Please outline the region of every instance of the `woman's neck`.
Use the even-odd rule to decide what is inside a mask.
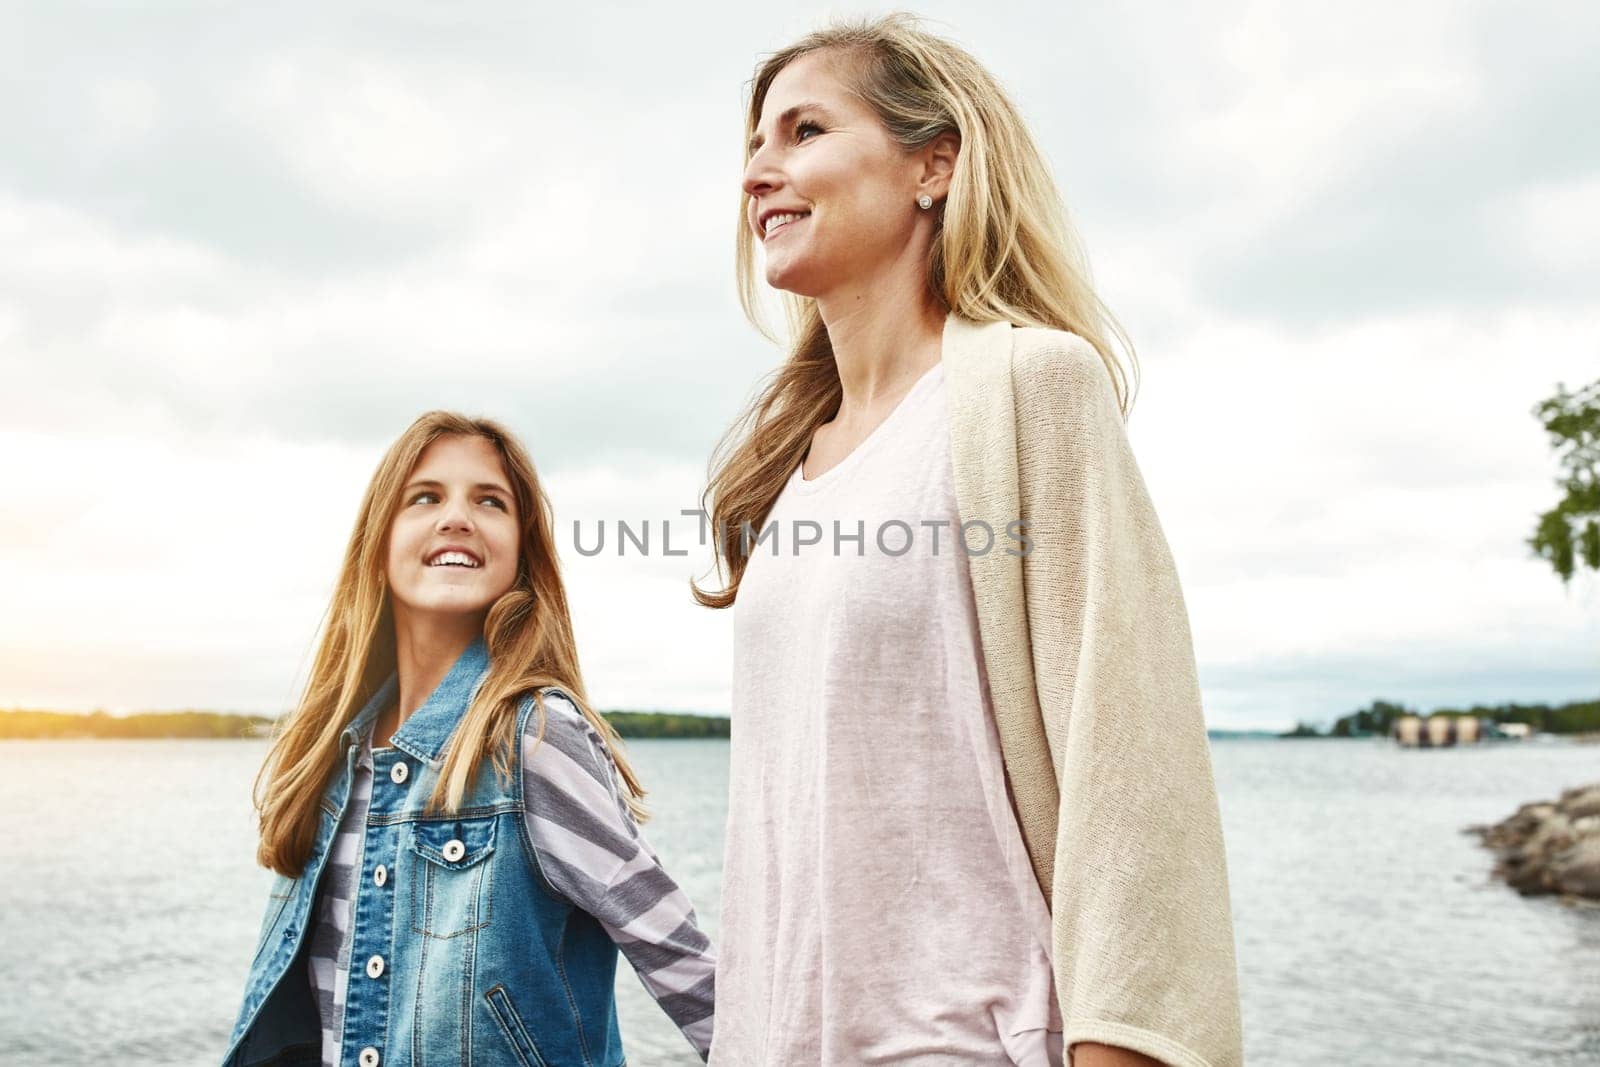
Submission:
[[[818,310],[829,337],[842,388],[841,408],[834,422],[847,425],[858,418],[871,422],[884,404],[894,404],[912,383],[939,361],[945,310],[928,290],[922,269],[892,271],[889,277],[818,298]]]

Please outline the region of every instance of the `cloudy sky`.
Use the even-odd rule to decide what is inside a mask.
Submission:
[[[0,5],[0,475],[0,706],[281,710],[295,695],[359,495],[383,447],[420,411],[442,405],[501,417],[525,435],[555,499],[590,691],[603,706],[725,710],[732,619],[693,606],[686,585],[706,558],[581,557],[569,547],[572,522],[660,521],[696,504],[710,448],[778,354],[742,321],[731,268],[743,91],[757,57],[851,6],[426,4],[90,5],[39,2]],[[1523,547],[1537,514],[1556,500],[1554,458],[1530,410],[1544,395],[1600,377],[1600,64],[1600,8],[1591,3],[1363,2],[1329,5],[1221,0],[1205,5],[1044,5],[985,1],[919,9],[998,72],[1033,123],[1091,253],[1100,290],[1136,340],[1144,379],[1129,429],[1187,590],[1209,723],[1240,728],[1330,719],[1380,696],[1417,705],[1594,698],[1600,691],[1600,583],[1586,577],[1567,588]]]

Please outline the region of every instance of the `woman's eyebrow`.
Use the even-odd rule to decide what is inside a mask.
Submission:
[[[825,121],[831,118],[830,114],[824,106],[815,102],[807,102],[792,106],[781,113],[777,120],[777,125],[781,128],[788,125],[803,112],[812,111],[818,113]],[[748,143],[749,151],[752,155],[759,150],[765,139],[761,133],[755,133]]]

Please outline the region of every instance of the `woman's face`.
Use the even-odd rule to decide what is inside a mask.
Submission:
[[[870,283],[908,255],[920,212],[916,203],[925,164],[920,154],[905,154],[868,106],[855,98],[839,75],[839,58],[812,52],[785,66],[771,82],[752,141],[753,152],[741,185],[748,196],[747,221],[765,252],[766,279],[772,286],[804,296],[821,297],[850,282]]]
[[[386,567],[388,584],[398,616],[407,615],[482,616],[497,599],[512,588],[518,572],[520,517],[497,449],[486,439],[474,436],[448,436],[437,439],[423,451],[402,493],[401,505],[390,527]]]

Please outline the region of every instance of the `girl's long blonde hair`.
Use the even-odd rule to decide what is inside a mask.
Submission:
[[[1078,238],[1070,224],[1047,165],[1019,113],[993,76],[964,49],[921,28],[913,15],[894,14],[870,20],[839,23],[809,35],[761,62],[754,76],[746,116],[745,145],[758,127],[765,98],[777,74],[799,57],[827,50],[837,56],[855,94],[874,110],[886,129],[907,152],[918,151],[943,133],[956,133],[961,146],[928,261],[928,286],[948,311],[974,322],[998,321],[1070,331],[1089,341],[1105,362],[1126,416],[1137,388],[1137,364],[1130,341],[1094,291]],[[792,341],[788,358],[728,432],[717,452],[703,500],[714,532],[719,572],[727,583],[720,591],[690,585],[697,602],[717,609],[733,605],[749,556],[744,530],[759,528],[808,446],[815,429],[838,413],[841,387],[829,337],[814,300],[784,294]],[[761,310],[754,239],[747,220],[748,194],[740,195],[736,260],[741,302],[752,323],[770,338]],[[1113,340],[1127,353],[1130,369],[1125,371],[1113,350]]]
[[[566,596],[554,547],[552,512],[528,453],[512,434],[496,422],[436,410],[419,417],[385,453],[366,491],[345,554],[304,693],[297,707],[284,720],[256,782],[255,801],[260,819],[259,863],[292,878],[303,870],[316,837],[320,799],[334,771],[343,764],[341,733],[396,669],[394,622],[385,569],[390,528],[401,503],[402,491],[424,450],[440,437],[481,437],[497,449],[516,502],[519,521],[519,563],[516,583],[489,608],[483,631],[490,660],[489,672],[449,741],[430,805],[436,811],[457,810],[487,755],[500,775],[508,775],[519,707],[524,697],[536,696],[542,736],[544,708],[536,693],[544,686],[560,686],[609,745],[632,809],[642,819],[642,790],[609,723],[590,707],[583,685]]]

